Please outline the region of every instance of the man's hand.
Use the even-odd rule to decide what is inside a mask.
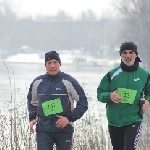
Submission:
[[[36,123],[37,121],[35,119],[31,121],[30,124],[30,132],[34,133],[34,131],[33,127]]]
[[[119,96],[117,92],[119,91],[117,90],[113,92],[112,92],[110,96],[110,99],[115,103],[119,103],[122,99],[123,98]]]
[[[143,103],[142,110],[143,108],[143,112],[144,111],[148,110],[149,106],[149,101],[144,99],[140,99]]]
[[[69,121],[66,117],[60,116],[57,115],[58,119],[59,118],[57,122],[56,123],[57,127],[62,129],[63,128],[69,123]]]

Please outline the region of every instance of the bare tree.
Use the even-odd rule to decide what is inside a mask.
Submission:
[[[124,23],[124,30],[122,33],[121,37],[126,40],[132,40],[136,42],[137,43],[140,55],[144,61],[144,66],[147,67],[148,70],[150,70],[150,66],[149,66],[146,64],[150,64],[150,58],[149,60],[150,53],[150,49],[149,51],[150,46],[149,42],[150,36],[150,0],[118,0],[115,4],[117,8]]]

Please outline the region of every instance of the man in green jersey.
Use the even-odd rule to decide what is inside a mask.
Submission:
[[[99,101],[106,104],[106,114],[108,121],[108,128],[112,145],[114,150],[135,150],[137,146],[137,141],[138,143],[140,133],[142,129],[143,115],[144,111],[149,108],[150,92],[150,76],[148,71],[139,66],[140,59],[138,55],[137,47],[135,43],[131,41],[126,41],[121,45],[120,50],[121,62],[119,66],[117,66],[109,71],[102,79],[97,89],[97,97]]]

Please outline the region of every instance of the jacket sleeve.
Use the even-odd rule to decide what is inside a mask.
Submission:
[[[37,105],[35,105],[31,104],[32,98],[34,93],[32,92],[33,90],[33,83],[31,83],[27,97],[27,105],[29,116],[29,120],[30,122],[35,119],[36,119],[37,111]]]
[[[144,97],[147,101],[148,99],[150,103],[150,74],[148,74],[147,82],[145,86],[144,95],[145,95]]]
[[[107,73],[101,80],[99,85],[97,89],[97,97],[98,101],[102,102],[103,103],[107,103],[111,102],[110,97],[111,92],[110,91],[110,87],[109,89],[110,85],[110,81],[108,81],[108,78]]]
[[[87,110],[88,108],[88,103],[87,98],[83,89],[79,83],[75,80],[73,81],[75,82],[71,82],[69,86],[68,94],[70,95],[70,99],[75,100],[76,102],[76,107],[66,116],[68,119],[68,120],[73,122],[81,118]]]

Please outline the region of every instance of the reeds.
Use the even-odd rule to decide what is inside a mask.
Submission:
[[[35,134],[31,134],[29,131],[29,126],[28,115],[27,110],[25,105],[26,99],[24,99],[14,105],[13,104],[13,108],[10,108],[11,103],[5,104],[5,109],[4,107],[3,112],[0,112],[0,143],[0,150],[36,150]],[[75,131],[73,137],[73,150],[112,150],[108,133],[107,129],[107,125],[105,121],[104,120],[104,116],[100,115],[102,113],[99,113],[99,117],[97,120],[97,113],[96,115],[92,114],[92,115],[88,112],[86,112],[84,116],[80,120],[76,121],[75,126]],[[150,144],[150,130],[149,124],[150,124],[149,120],[148,113],[146,113],[146,117],[143,128],[143,131],[139,141],[137,150],[149,150]]]

